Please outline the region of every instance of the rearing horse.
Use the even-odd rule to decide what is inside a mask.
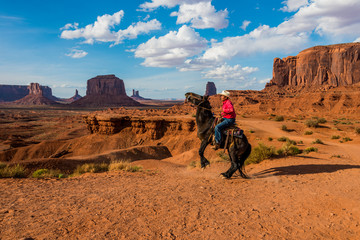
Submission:
[[[201,145],[199,150],[199,154],[201,159],[201,168],[207,168],[205,167],[211,163],[204,157],[204,152],[206,148],[210,142],[210,137],[213,133],[214,129],[211,127],[214,123],[215,119],[211,110],[211,106],[208,100],[208,96],[203,96],[193,93],[185,93],[186,101],[187,101],[197,106],[196,119],[197,129],[197,135],[201,141]],[[242,171],[244,167],[244,163],[246,159],[247,159],[251,152],[251,146],[247,139],[244,133],[241,138],[237,137],[233,137],[231,141],[226,148],[228,150],[229,156],[231,160],[231,165],[229,169],[225,172],[221,173],[222,176],[226,178],[230,178],[238,169],[240,173],[240,176],[244,178],[248,178],[246,174]]]

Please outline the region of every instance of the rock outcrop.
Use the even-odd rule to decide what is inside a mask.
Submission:
[[[217,90],[214,82],[207,82],[206,87],[205,95],[210,96],[215,95],[217,94]]]
[[[126,95],[125,86],[123,80],[119,79],[114,75],[99,75],[99,76],[92,78],[87,81],[87,87],[86,96],[70,104],[73,106],[82,107],[108,107],[131,106],[138,106],[142,105]]]
[[[146,98],[145,98],[141,96],[140,95],[138,90],[133,89],[133,93],[131,97],[133,99],[137,101],[138,100],[150,100],[152,99]]]
[[[273,79],[265,86],[268,88],[274,86],[282,88],[284,87],[302,89],[328,89],[333,87],[344,86],[355,84],[360,82],[360,43],[350,43],[346,44],[341,44],[325,46],[317,46],[302,51],[296,56],[290,56],[282,59],[276,58],[274,60],[273,71]]]
[[[0,101],[9,102],[18,100],[28,95],[29,93],[29,88],[28,86],[20,85],[0,85]],[[40,86],[41,90],[42,90],[43,96],[47,97],[48,99],[56,101],[57,98],[52,95],[52,90],[50,87],[46,86]]]
[[[44,88],[38,83],[31,83],[28,87],[28,95],[20,99],[13,102],[14,104],[19,105],[58,105],[58,103],[52,100],[45,96],[45,93],[48,97],[49,93],[52,97],[51,88],[48,87]],[[44,92],[43,88],[44,89],[46,90]]]

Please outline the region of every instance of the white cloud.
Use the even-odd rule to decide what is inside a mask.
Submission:
[[[251,22],[252,21],[244,20],[241,27],[239,27],[245,31],[248,26]]]
[[[109,42],[116,41],[115,35],[110,30],[116,25],[120,24],[121,20],[125,13],[121,10],[111,15],[106,14],[102,16],[98,16],[96,21],[92,24],[90,24],[83,28],[78,29],[77,26],[73,26],[74,30],[64,30],[61,34],[61,38],[70,39],[84,38],[87,40],[84,42],[91,44],[95,41],[104,42]],[[71,26],[67,24],[65,26]]]
[[[360,1],[356,0],[334,0],[330,1],[326,0],[314,0],[307,6],[302,8],[290,19],[284,22],[278,26],[279,32],[286,34],[290,34],[296,32],[306,32],[310,33],[313,31],[320,35],[328,35],[332,37],[335,37],[343,35],[352,36],[358,36],[360,33]]]
[[[307,38],[307,35],[301,34],[297,35],[293,34],[279,34],[277,28],[271,28],[266,25],[259,27],[248,34],[242,36],[230,37],[224,38],[222,42],[217,43],[213,43],[211,48],[207,50],[204,54],[200,59],[218,62],[222,62],[227,59],[237,56],[245,57],[258,52],[267,52],[271,51],[282,52],[289,52],[302,47]]]
[[[358,38],[353,42],[360,42],[360,37]]]
[[[172,8],[178,5],[185,4],[193,4],[201,2],[211,2],[211,0],[153,0],[150,2],[146,2],[140,5],[140,9],[144,11],[152,11],[156,9],[156,8],[163,7]]]
[[[157,30],[161,29],[161,24],[158,20],[154,19],[148,22],[139,22],[128,27],[128,28],[124,30],[120,30],[114,35],[116,35],[116,39],[115,44],[119,44],[120,43],[125,39],[132,39],[137,38],[138,35],[144,33],[148,33],[153,30]]]
[[[241,67],[240,65],[236,65],[232,67],[225,63],[219,67],[202,72],[204,74],[203,77],[204,78],[216,79],[224,81],[229,81],[233,80],[240,81],[245,81],[249,75],[259,70],[258,68],[250,67]]]
[[[140,58],[144,58],[145,60],[142,65],[150,67],[173,67],[178,66],[184,63],[187,58],[192,57],[202,52],[207,46],[207,41],[191,28],[185,25],[177,31],[171,31],[164,36],[157,38],[153,37],[145,43],[139,45],[135,50],[135,57]]]
[[[302,7],[307,5],[308,4],[308,0],[287,0],[281,3],[287,5],[280,9],[281,10],[285,12],[294,12],[298,10]]]
[[[86,51],[77,49],[73,49],[70,52],[70,53],[64,55],[71,57],[72,58],[81,58],[85,57],[88,53]]]
[[[125,39],[132,39],[137,38],[138,34],[148,33],[153,30],[161,29],[161,24],[158,20],[154,19],[150,21],[146,22],[139,22],[135,24],[131,25],[126,29],[123,30],[113,31],[116,25],[119,25],[125,13],[121,10],[111,15],[105,14],[105,15],[97,17],[97,21],[82,28],[78,28],[79,24],[77,23],[71,24],[67,24],[60,30],[64,30],[61,34],[61,38],[68,39],[76,39],[83,38],[85,39],[85,43],[92,44],[95,42],[114,42],[111,46],[121,43]]]
[[[200,3],[188,4],[181,4],[178,12],[171,13],[171,16],[177,16],[177,24],[182,24],[190,22],[193,28],[202,29],[209,28],[220,29],[228,27],[228,20],[226,19],[228,16],[228,12],[226,9],[222,11],[217,11],[211,4],[211,2],[198,2]]]

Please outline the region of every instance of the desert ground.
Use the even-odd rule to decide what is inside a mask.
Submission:
[[[303,123],[312,116],[298,116],[284,115],[284,121],[275,121],[275,115],[266,114],[258,115],[239,115],[236,122],[244,131],[254,149],[260,143],[278,148],[284,144],[279,138],[286,137],[297,142],[297,147],[302,150],[315,146],[319,151],[289,156],[280,156],[265,160],[257,164],[249,164],[244,168],[250,179],[242,179],[237,173],[230,179],[223,179],[218,175],[227,169],[230,163],[221,158],[223,150],[214,151],[209,146],[204,154],[211,162],[211,166],[203,170],[193,164],[193,160],[199,162],[198,150],[200,143],[196,136],[196,130],[168,132],[154,139],[145,131],[125,129],[115,134],[90,133],[82,117],[92,111],[87,111],[41,108],[8,108],[1,108],[0,141],[1,161],[11,164],[23,164],[32,170],[36,167],[56,168],[70,162],[74,164],[87,161],[101,161],[111,154],[132,161],[133,165],[142,166],[142,171],[133,172],[123,171],[112,171],[100,173],[86,173],[80,176],[63,178],[0,178],[0,239],[240,239],[360,239],[360,135],[354,130],[360,127],[360,119],[338,116],[326,117],[327,121],[317,128],[309,128]],[[148,110],[130,110],[120,109],[121,114],[145,116],[167,115],[182,121],[194,119],[193,113],[184,111]],[[56,159],[51,156],[65,148],[70,149],[69,153]],[[323,143],[314,143],[318,138]],[[285,124],[288,131],[282,130]],[[163,151],[165,146],[170,152]],[[311,130],[312,134],[304,135]]]

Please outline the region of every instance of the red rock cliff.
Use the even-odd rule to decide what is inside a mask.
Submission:
[[[122,79],[120,79],[114,75],[101,75],[90,79],[87,82],[87,90],[86,95],[117,95],[117,96],[121,95],[126,96],[125,88],[124,83]]]
[[[273,77],[266,87],[269,87],[275,85],[281,87],[289,86],[290,87],[309,87],[313,88],[346,86],[360,82],[360,43],[349,43],[347,44],[341,44],[325,46],[317,46],[302,51],[296,56],[291,56],[282,59],[276,58],[274,59],[273,72]]]

